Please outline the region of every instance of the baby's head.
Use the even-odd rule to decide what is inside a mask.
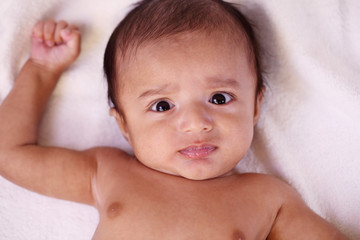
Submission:
[[[110,113],[116,118],[125,137],[131,145],[138,160],[148,167],[165,173],[182,176],[191,179],[207,179],[221,176],[229,173],[243,157],[249,148],[253,137],[253,129],[259,117],[259,110],[264,89],[260,66],[258,46],[251,26],[242,14],[230,4],[219,0],[144,0],[139,3],[116,28],[109,41],[105,53],[104,68],[108,83],[108,95],[114,106]]]

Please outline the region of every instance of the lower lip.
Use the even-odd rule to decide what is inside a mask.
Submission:
[[[180,151],[179,152],[184,156],[191,159],[199,159],[207,157],[209,155],[216,150],[216,147],[212,146],[205,146],[197,147],[193,146],[195,147],[189,147]]]

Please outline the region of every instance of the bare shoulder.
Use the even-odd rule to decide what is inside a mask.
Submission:
[[[241,186],[240,189],[244,189],[247,193],[252,195],[256,199],[260,199],[261,201],[266,198],[268,210],[277,213],[281,208],[285,202],[296,201],[301,198],[294,189],[285,182],[273,176],[265,174],[252,173],[240,174],[238,180],[239,181],[238,185]]]
[[[283,181],[275,177],[267,175],[250,173],[240,175],[239,180],[250,189],[259,198],[263,200],[266,198],[266,202],[271,208],[277,212],[271,231],[267,239],[307,239],[311,240],[322,239],[349,239],[344,235],[334,226],[318,215],[311,210],[302,199],[300,195],[289,185]]]
[[[96,162],[97,166],[97,170],[99,170],[102,168],[108,168],[115,167],[115,165],[125,165],[132,159],[134,159],[134,157],[130,155],[121,149],[112,147],[98,147],[87,150],[86,152],[94,158]]]
[[[92,179],[91,183],[93,196],[94,196],[95,206],[99,208],[103,207],[107,203],[105,199],[114,198],[118,197],[122,195],[129,184],[129,180],[134,179],[130,176],[131,174],[130,168],[131,169],[136,161],[135,158],[122,150],[117,148],[103,147],[99,147],[88,150],[88,154],[92,155],[96,160],[96,173]]]
[[[119,148],[111,147],[96,147],[94,148],[93,148],[86,150],[88,153],[94,155],[99,161],[103,161],[101,160],[114,157],[125,158],[130,157],[130,155],[123,150]]]
[[[282,202],[287,198],[297,196],[297,194],[288,184],[281,180],[273,176],[265,174],[253,173],[245,173],[247,174],[243,174],[239,175],[239,181],[243,182],[241,184],[247,185],[249,188],[262,192],[270,192],[274,197],[278,197],[278,200]]]
[[[267,239],[315,239],[349,239],[344,235],[334,226],[318,215],[311,210],[302,199],[300,195],[288,184],[278,178],[262,174],[244,174],[241,176],[252,189],[262,196],[266,195],[267,204],[273,205],[273,208],[277,209],[277,213],[269,235]]]

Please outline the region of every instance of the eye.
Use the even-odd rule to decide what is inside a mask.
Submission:
[[[230,94],[226,93],[218,93],[214,94],[210,99],[209,102],[215,104],[219,105],[221,104],[225,104],[232,100],[233,98]]]
[[[160,100],[162,101],[159,101],[152,105],[151,110],[157,112],[162,112],[167,111],[174,107],[175,106],[171,103],[165,100]]]

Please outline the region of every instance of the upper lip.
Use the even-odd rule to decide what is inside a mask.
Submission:
[[[206,143],[201,143],[203,144],[191,144],[187,146],[180,150],[180,151],[182,150],[194,148],[192,149],[198,149],[210,147],[215,147],[214,145]]]

